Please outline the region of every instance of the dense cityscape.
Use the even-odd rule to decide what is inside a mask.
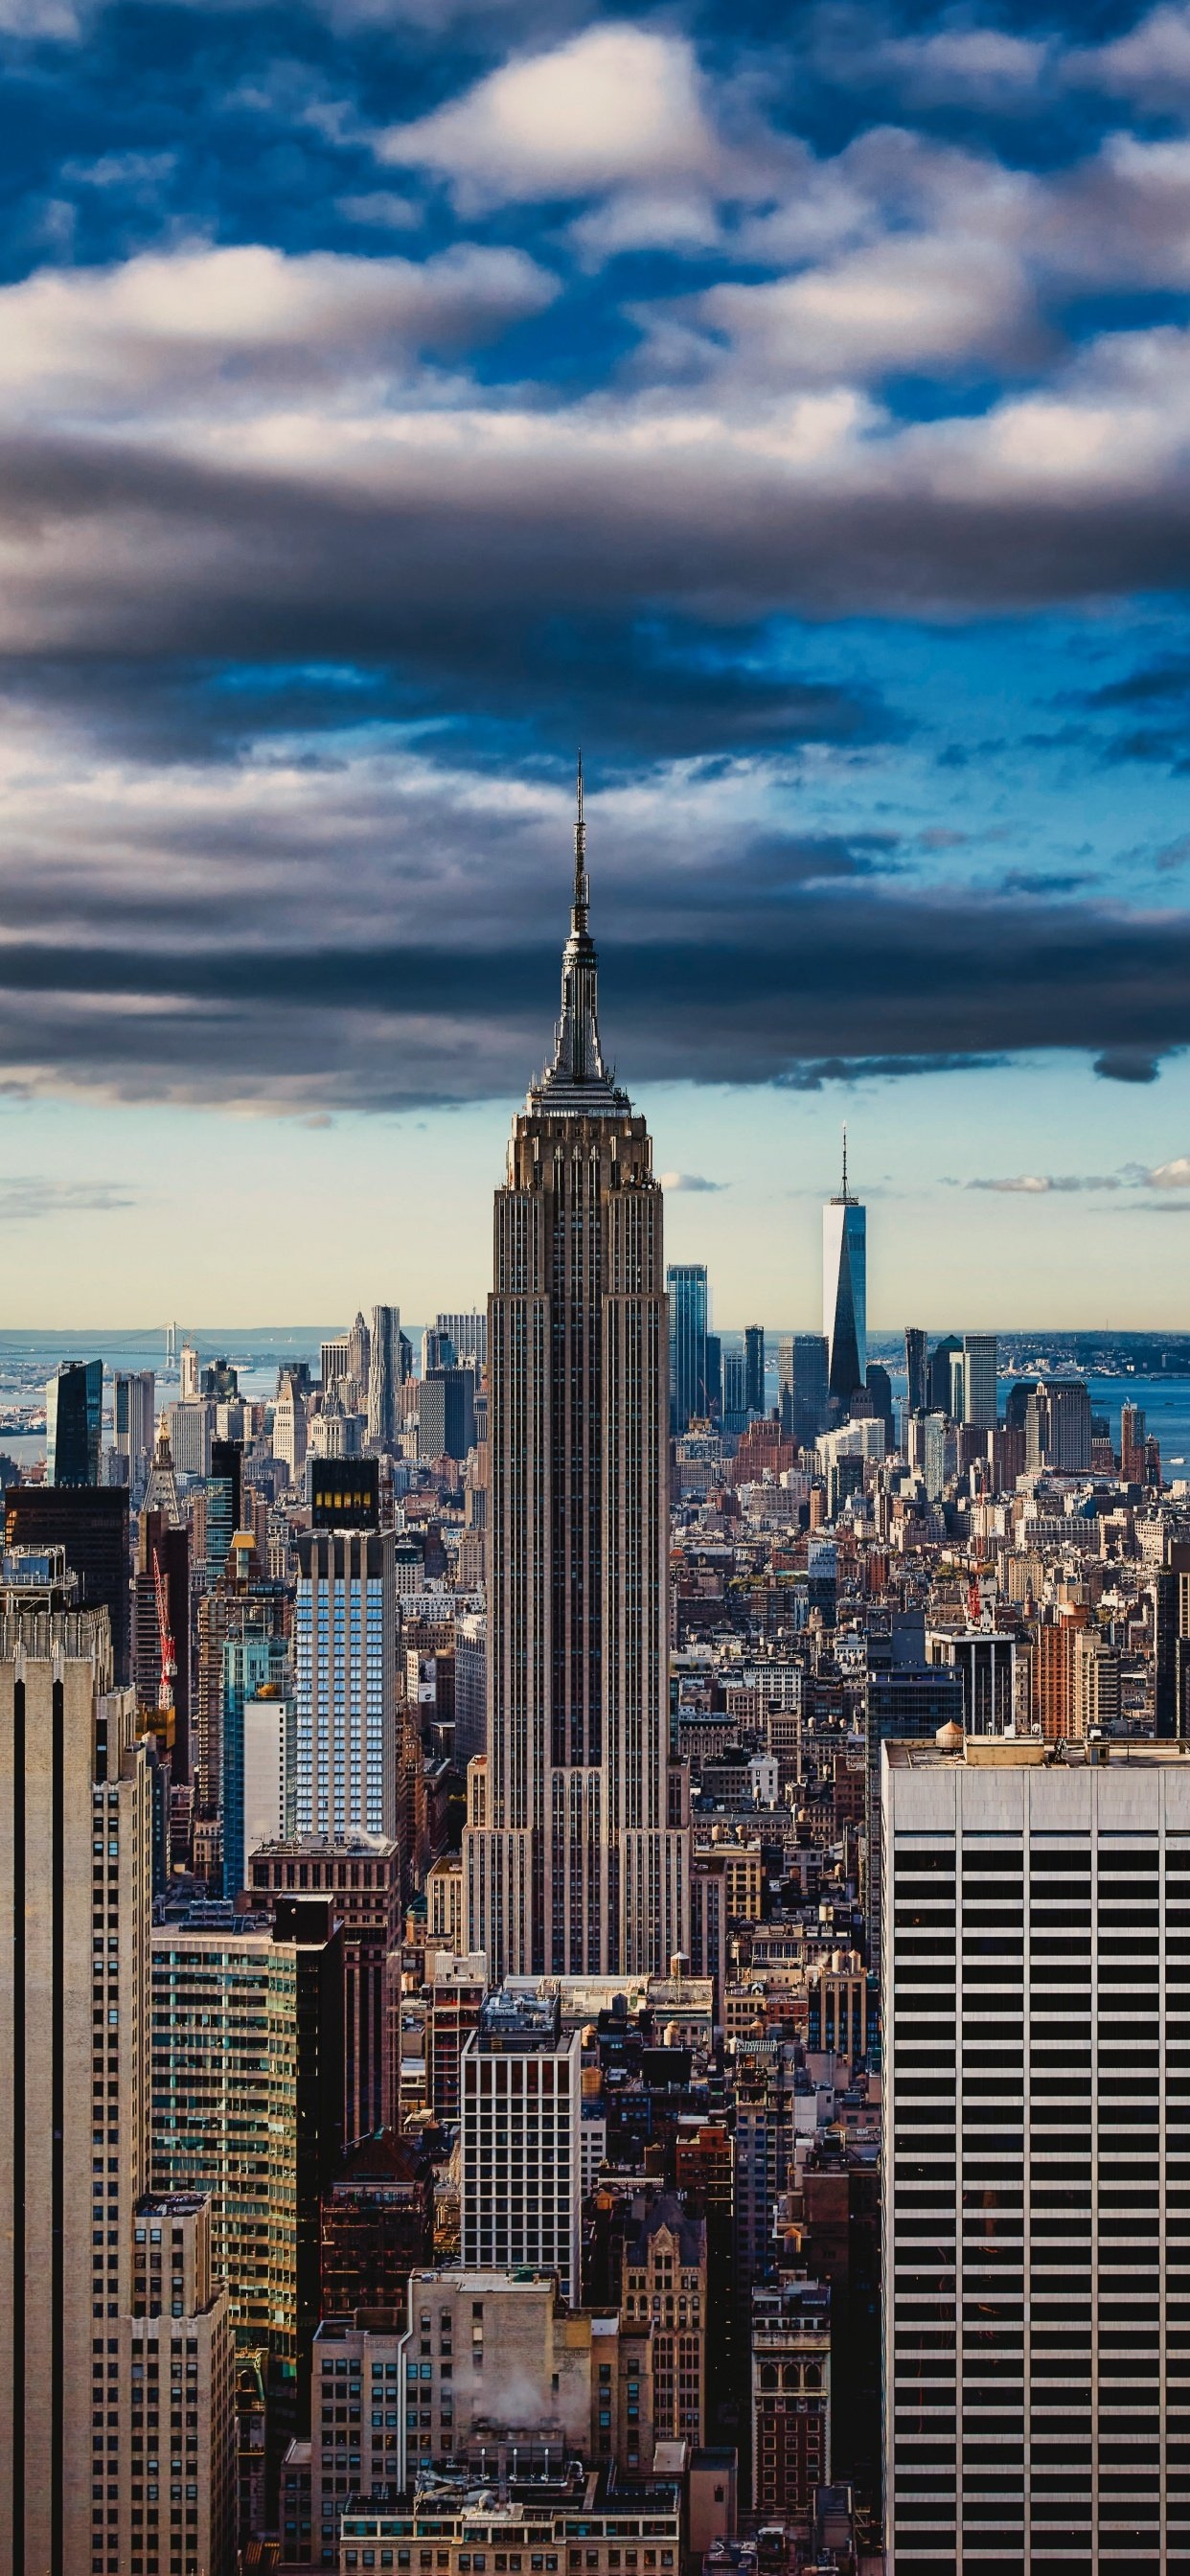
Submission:
[[[0,1890],[14,1969],[1,2003],[0,2301],[13,2360],[0,2388],[0,2550],[6,2566],[137,2576],[385,2567],[466,2576],[800,2576],[1190,2567],[1190,1496],[1134,1401],[1110,1417],[1072,1368],[1006,1377],[995,1334],[906,1328],[903,1377],[868,1356],[866,1210],[847,1163],[822,1215],[823,1329],[767,1346],[762,1326],[716,1336],[703,1264],[667,1265],[649,1134],[601,1050],[580,794],[573,901],[553,1053],[513,1121],[487,1308],[443,1309],[415,1342],[384,1303],[250,1399],[231,1360],[168,1331],[161,1374],[63,1360],[46,1387],[45,1462],[6,1465],[0,1688]]]

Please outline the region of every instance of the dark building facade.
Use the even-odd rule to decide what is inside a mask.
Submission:
[[[47,1383],[47,1482],[59,1487],[95,1487],[99,1481],[101,1449],[103,1368],[99,1359],[84,1363],[64,1363]]]
[[[273,1938],[297,1947],[297,2086],[296,2231],[297,2420],[300,2433],[308,2433],[312,2343],[320,2318],[321,2198],[341,2164],[343,2142],[344,1938],[332,1904],[321,1899],[286,1896],[273,1909]]]
[[[28,1485],[10,1485],[5,1492],[5,1546],[62,1546],[68,1566],[79,1577],[79,1607],[107,1610],[111,1627],[114,1681],[120,1687],[131,1680],[131,1604],[128,1529],[128,1495],[126,1489],[94,1486]]]
[[[423,1380],[419,1402],[419,1447],[422,1458],[446,1457],[461,1462],[475,1445],[475,1373],[468,1367],[450,1366],[431,1370]]]
[[[311,1459],[308,1464],[311,1528],[379,1530],[379,1459],[362,1457],[353,1459]]]
[[[428,2156],[407,2139],[386,2130],[364,2140],[353,2150],[323,2195],[321,2207],[321,2303],[323,2316],[348,2314],[362,2307],[392,2307],[404,2318],[410,2272],[432,2263],[434,2223],[433,2166]]]
[[[206,1557],[208,1584],[214,1584],[224,1573],[233,1538],[240,1525],[242,1462],[242,1443],[215,1439],[211,1445],[211,1465],[206,1487]]]
[[[293,1897],[328,1898],[342,1927],[344,1948],[343,2135],[347,2149],[385,2127],[396,2115],[396,2103],[390,2103],[386,2038],[386,1981],[388,1956],[400,1947],[402,1928],[400,1853],[396,1840],[359,1831],[333,1836],[313,1836],[261,1846],[248,1857],[247,1881],[254,1909],[272,1913]]]
[[[174,1648],[176,1666],[173,1685],[175,1724],[171,1768],[174,1782],[186,1784],[190,1780],[191,1634],[190,1601],[190,1534],[188,1526],[170,1527],[159,1513],[141,1515],[139,1550],[142,1562],[134,1583],[134,1681],[141,1708],[156,1708],[160,1682],[161,1654],[154,1557],[160,1566]]]
[[[765,1339],[763,1326],[752,1325],[745,1328],[744,1340],[745,1388],[745,1409],[752,1414],[763,1414],[765,1407]]]
[[[827,1424],[829,1411],[828,1348],[825,1336],[810,1334],[793,1336],[779,1344],[782,1427],[798,1448],[810,1448]]]

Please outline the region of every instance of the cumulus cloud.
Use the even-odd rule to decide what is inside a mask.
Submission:
[[[1152,1169],[1146,1176],[1149,1186],[1158,1189],[1190,1190],[1190,1155],[1176,1157]]]
[[[671,1194],[690,1193],[697,1194],[718,1193],[730,1185],[698,1174],[673,1171],[659,1175],[661,1187]]]
[[[0,395],[10,422],[23,413],[144,422],[157,411],[184,412],[202,395],[213,410],[267,406],[298,387],[365,376],[376,402],[386,379],[415,353],[455,351],[496,335],[514,320],[542,310],[556,295],[558,282],[521,251],[459,244],[422,261],[316,252],[294,257],[261,244],[219,248],[198,244],[166,252],[146,252],[104,269],[44,270],[0,291]]]
[[[684,38],[621,23],[591,26],[561,45],[502,65],[461,98],[412,123],[388,129],[378,140],[379,157],[400,167],[428,169],[448,181],[462,205],[573,198],[644,182],[653,190],[669,181],[712,177],[719,165],[719,147],[704,108],[693,50]]]
[[[992,243],[898,236],[856,251],[835,263],[766,285],[722,284],[709,289],[693,308],[697,320],[727,344],[730,366],[788,384],[819,380],[853,383],[901,369],[946,370],[978,353],[988,356],[1018,346],[1029,319],[1031,296],[1019,263]]]
[[[1065,58],[1064,76],[1072,86],[1094,87],[1161,113],[1190,92],[1190,8],[1162,5],[1148,13],[1128,32],[1098,47],[1072,48]]]
[[[822,13],[811,38],[811,55],[817,71],[845,89],[894,91],[905,103],[931,107],[949,104],[1001,111],[1032,102],[1049,64],[1053,48],[1046,41],[1018,36],[996,27],[945,25],[926,33],[893,34],[877,13],[837,6]]]

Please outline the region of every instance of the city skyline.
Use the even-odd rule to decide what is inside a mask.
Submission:
[[[228,1310],[222,1234],[193,1229],[190,1172],[214,1157],[229,1228],[238,1232],[236,1324],[251,1329],[307,1315],[350,1317],[361,1293],[395,1295],[415,1318],[459,1293],[481,1293],[490,1258],[487,1205],[517,1087],[500,1099],[422,1118],[352,1115],[313,1125],[160,1107],[98,1112],[86,1103],[1,1104],[0,1217],[18,1260],[10,1277],[4,1321],[13,1329],[121,1328],[135,1312],[220,1315]],[[1184,1115],[1147,1092],[1096,1085],[1096,1170],[1077,1167],[1085,1149],[1059,1077],[1022,1067],[941,1075],[868,1090],[847,1112],[869,1223],[869,1308],[875,1333],[896,1331],[902,1312],[965,1312],[974,1327],[1001,1325],[1015,1313],[1041,1329],[1159,1330],[1179,1325],[1183,1312],[1176,1270],[1181,1218],[1190,1217],[1190,1072],[1184,1079]],[[666,1189],[670,1258],[707,1262],[719,1325],[733,1331],[760,1313],[792,1330],[817,1326],[820,1297],[820,1207],[836,1184],[842,1104],[839,1093],[693,1091],[634,1082]],[[257,1219],[267,1165],[269,1193],[349,1200],[359,1219],[348,1231],[303,1229],[286,1264],[286,1313],[279,1315],[275,1258]],[[998,1135],[1000,1119],[1017,1149],[972,1153],[954,1132],[951,1173],[923,1174],[923,1158],[949,1127]],[[402,1216],[412,1195],[433,1219],[411,1236]],[[626,1059],[613,997],[605,1010],[615,1049]],[[1159,1091],[1182,1097],[1183,1075],[1174,1067]],[[1048,1141],[1047,1154],[1020,1152],[1021,1135]],[[1138,1152],[1137,1116],[1148,1122],[1148,1153]],[[542,974],[542,1009],[554,978]],[[378,1158],[388,1185],[376,1191]]]

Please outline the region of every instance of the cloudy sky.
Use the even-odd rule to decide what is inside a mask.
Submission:
[[[601,15],[572,0],[288,0],[286,7],[0,0],[6,208],[0,293],[0,1193],[7,1323],[328,1317],[386,1295],[414,1316],[482,1294],[508,1114],[549,1045],[565,911],[575,743],[584,744],[605,1040],[653,1123],[674,1256],[709,1260],[720,1322],[817,1323],[817,1201],[834,1180],[843,1118],[869,1215],[875,1321],[1185,1324],[1190,1173],[1190,7],[1013,7],[678,5]]]

